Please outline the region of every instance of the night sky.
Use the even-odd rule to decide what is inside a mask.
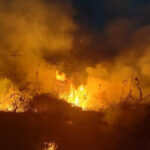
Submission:
[[[75,9],[77,9],[77,14],[76,19],[80,22],[84,24],[85,26],[88,25],[92,28],[96,29],[97,30],[101,30],[105,25],[114,20],[121,17],[133,19],[135,18],[140,19],[140,17],[150,17],[149,9],[148,9],[150,6],[150,0],[125,0],[121,1],[117,0],[113,1],[109,0],[75,0],[72,2]],[[148,18],[146,21],[149,20]]]
[[[72,4],[77,13],[76,12],[75,18],[77,21],[78,22],[84,26],[87,26],[93,30],[100,31],[109,23],[119,18],[137,19],[141,19],[142,18],[142,25],[143,24],[149,23],[150,11],[149,9],[150,5],[150,0],[120,0],[122,1],[116,0],[71,0],[65,0],[61,2],[66,2],[66,1]],[[45,1],[49,1],[51,0],[47,0]],[[144,17],[145,20],[143,20]]]
[[[75,12],[73,16],[73,19],[78,26],[78,30],[75,34],[75,39],[76,41],[72,50],[76,49],[77,53],[72,55],[76,55],[80,63],[85,63],[89,65],[93,64],[97,64],[99,61],[107,59],[108,60],[120,55],[120,52],[124,51],[128,51],[132,49],[126,48],[133,44],[130,39],[137,31],[149,25],[150,21],[150,0],[94,0],[58,0],[58,3],[64,3],[68,2],[73,8]],[[88,36],[92,36],[89,42],[84,42]],[[116,39],[117,41],[116,43],[111,39]],[[77,41],[81,40],[84,41],[81,43]],[[48,2],[53,2],[50,0],[45,0]],[[76,58],[74,64],[78,62]],[[110,29],[112,31],[107,31]],[[75,59],[71,59],[71,61]],[[132,35],[129,34],[132,33]],[[60,59],[57,60],[60,61]],[[87,60],[88,57],[88,62]],[[69,59],[67,62],[68,63]]]

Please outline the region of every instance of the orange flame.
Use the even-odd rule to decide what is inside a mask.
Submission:
[[[63,99],[72,104],[73,105],[80,107],[85,110],[86,109],[88,105],[89,95],[88,96],[87,91],[84,85],[83,84],[81,85],[77,88],[76,89],[72,83],[71,82],[68,86],[64,83],[65,84],[60,86],[62,86],[60,91],[58,91],[59,98]],[[67,79],[63,80],[60,80],[60,78],[58,78],[58,72],[56,72],[56,80],[60,81],[64,81]],[[62,77],[66,76],[65,75],[63,72],[62,76],[63,75]],[[64,89],[64,90],[61,89],[65,88]]]
[[[0,111],[9,112],[14,112],[12,111],[19,112],[24,112],[25,110],[26,105],[27,107],[28,102],[27,97],[25,97],[24,93],[23,93],[18,90],[13,86],[8,89],[7,90],[3,95],[0,95]]]
[[[56,144],[52,142],[51,144],[51,142],[49,143],[45,142],[44,144],[45,146],[44,150],[56,150],[57,149],[57,145]]]
[[[65,73],[61,73],[61,75],[59,71],[56,71],[56,79],[63,82],[64,81],[66,80],[66,76]]]

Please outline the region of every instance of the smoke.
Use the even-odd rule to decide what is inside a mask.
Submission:
[[[61,68],[63,72],[72,77],[75,84],[80,84],[84,83],[89,94],[91,98],[90,103],[89,101],[91,107],[101,108],[102,107],[106,107],[113,103],[117,103],[126,98],[132,89],[132,95],[136,101],[140,98],[139,87],[142,89],[143,99],[149,95],[150,86],[149,81],[150,77],[149,72],[149,67],[150,63],[148,59],[149,54],[150,40],[149,35],[150,29],[149,25],[138,26],[140,21],[136,20],[132,20],[125,18],[123,19],[118,19],[113,22],[108,24],[105,29],[102,33],[92,33],[85,30],[81,33],[76,33],[75,38],[72,49],[68,55],[56,55],[60,57],[49,56],[45,57],[48,62],[56,64],[58,61],[61,65]],[[56,59],[52,61],[51,57]],[[135,80],[138,79],[138,81]],[[139,84],[139,86],[136,85]]]
[[[19,88],[23,87],[27,84],[35,84],[36,77],[38,81],[42,88],[49,90],[52,85],[51,78],[55,72],[55,67],[45,61],[42,56],[44,52],[53,54],[53,55],[57,53],[66,54],[69,52],[72,47],[73,38],[72,34],[77,28],[72,18],[73,12],[69,4],[57,3],[53,2],[51,3],[47,3],[41,0],[36,1],[32,0],[30,1],[22,0],[8,1],[2,0],[0,3],[0,27],[0,64],[0,75],[2,79],[7,79]],[[48,82],[44,80],[48,77]]]
[[[96,63],[95,67],[87,67],[86,72],[87,70],[88,76],[88,81],[87,86],[93,82],[93,78],[95,80],[97,87],[101,86],[97,90],[97,94],[99,90],[99,98],[103,106],[108,105],[108,103],[113,103],[118,101],[118,102],[123,98],[124,100],[129,93],[131,89],[133,93],[132,93],[135,99],[139,99],[140,95],[139,90],[136,84],[140,84],[140,88],[142,89],[143,95],[145,98],[148,94],[149,96],[150,84],[149,82],[150,76],[148,72],[150,63],[148,59],[150,47],[149,43],[150,37],[149,39],[150,26],[148,25],[137,29],[131,32],[128,28],[130,26],[122,24],[122,20],[118,25],[118,20],[116,24],[116,22],[109,26],[106,32],[108,33],[108,42],[107,40],[106,43],[106,47],[111,47],[108,49],[114,48],[115,55],[112,56],[110,52],[111,57],[107,57],[103,60],[99,61],[99,63]],[[136,78],[137,80],[137,77],[140,83],[137,83]]]
[[[37,96],[31,98],[31,106],[33,111],[32,103],[36,105],[39,111],[45,111],[44,116],[40,114],[41,119],[34,122],[32,116],[27,113],[25,123],[18,122],[22,124],[15,129],[29,129],[29,141],[23,138],[18,138],[26,145],[24,149],[36,143],[35,138],[40,137],[44,143],[42,136],[55,139],[61,149],[113,149],[133,149],[132,140],[136,143],[134,149],[142,149],[144,145],[149,148],[149,126],[145,126],[149,120],[149,105],[140,105],[149,102],[150,86],[150,58],[150,25],[147,19],[149,15],[149,6],[139,6],[133,10],[133,0],[129,5],[129,1],[94,1],[94,8],[99,8],[97,4],[103,4],[103,11],[96,11],[91,9],[84,9],[73,6],[70,1],[64,1],[32,0],[28,1],[24,0],[1,0],[0,3],[0,98],[5,103],[6,94],[10,88],[23,92],[28,93],[36,92]],[[66,73],[67,84],[72,83],[75,87],[79,87],[82,83],[87,91],[81,96],[86,98],[86,93],[89,96],[88,107],[97,110],[105,108],[104,111],[84,111],[80,108],[72,107],[71,105],[52,96],[56,88],[61,88],[62,84],[58,87],[55,77],[56,70]],[[13,129],[8,130],[5,126],[8,131],[1,132],[7,137]],[[91,18],[94,23],[95,18],[100,20],[95,22],[97,27],[91,26]],[[43,135],[33,137],[36,133],[40,132],[43,128]],[[89,15],[92,12],[100,14],[100,17]],[[4,111],[5,104],[1,106],[0,102],[0,109]],[[32,128],[26,128],[29,121]],[[108,19],[103,13],[113,17]],[[135,135],[139,135],[137,143]],[[12,144],[3,144],[8,147]],[[86,5],[84,0],[81,5]],[[13,110],[9,105],[8,110]],[[13,122],[15,128],[16,119]],[[25,120],[22,114],[22,120]],[[135,16],[140,13],[139,17]],[[0,128],[3,129],[5,124]],[[88,11],[88,15],[84,14]],[[10,137],[14,137],[14,133]]]
[[[2,0],[0,3],[0,27],[0,71],[1,83],[5,90],[0,91],[3,93],[6,92],[8,87],[13,86],[20,90],[25,89],[29,92],[34,89],[41,93],[54,93],[55,81],[55,72],[58,70],[65,72],[67,77],[72,79],[73,83],[77,86],[81,84],[85,84],[87,90],[92,98],[90,104],[92,107],[96,105],[97,108],[107,105],[126,97],[131,89],[131,85],[135,97],[139,98],[139,93],[137,85],[137,81],[131,82],[136,78],[138,78],[144,96],[148,96],[150,87],[149,82],[150,76],[148,71],[150,67],[149,57],[148,59],[149,51],[150,36],[149,38],[150,27],[148,23],[145,23],[145,19],[148,15],[146,13],[148,9],[145,5],[140,9],[139,5],[134,12],[139,13],[138,9],[145,16],[137,18],[131,13],[133,2],[129,4],[126,2],[121,3],[117,1],[113,2],[112,8],[108,8],[105,2],[101,2],[107,15],[112,13],[113,18],[107,20],[104,24],[103,31],[91,29],[90,25],[85,27],[85,25],[82,20],[75,18],[82,14],[80,9],[72,5],[70,1],[57,2],[40,0],[36,1],[32,0],[28,2],[24,0],[6,1]],[[131,17],[128,17],[126,11],[130,8]],[[120,15],[117,15],[116,8],[122,11]],[[145,12],[141,9],[146,7]]]

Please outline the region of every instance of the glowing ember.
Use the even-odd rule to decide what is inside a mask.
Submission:
[[[59,89],[61,89],[58,92],[59,98],[64,99],[68,102],[74,105],[83,108],[81,109],[86,109],[88,104],[89,96],[87,93],[85,86],[83,84],[81,85],[77,88],[75,88],[73,84],[69,82],[69,85],[65,84],[67,83],[61,84]],[[59,82],[63,81],[62,80],[58,80],[59,79],[57,75],[58,75],[56,71],[56,78]],[[63,75],[64,76],[65,76],[64,72]]]
[[[9,112],[24,112],[25,110],[26,107],[27,109],[28,101],[30,98],[22,92],[18,90],[13,86],[12,86],[5,91],[3,92],[5,93],[1,93],[0,98],[0,111]]]
[[[45,143],[44,144],[44,148],[45,146],[44,150],[57,150],[57,145],[54,143],[50,143],[52,142],[48,143],[47,142]]]

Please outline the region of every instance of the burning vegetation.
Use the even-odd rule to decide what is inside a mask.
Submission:
[[[57,1],[39,0],[35,1],[17,0],[9,1],[1,0],[0,3],[0,97],[0,129],[1,133],[0,140],[0,150],[93,150],[150,150],[150,132],[149,128],[150,122],[149,116],[150,112],[150,58],[150,25],[146,23],[142,25],[149,9],[145,6],[144,17],[137,19],[125,18],[117,18],[107,24],[103,31],[97,31],[96,33],[88,28],[84,28],[83,24],[75,19],[78,14],[73,7],[70,1]]]
[[[106,108],[115,103],[126,100],[129,97],[142,100],[148,97],[150,88],[149,83],[150,74],[149,73],[150,64],[149,59],[149,25],[141,26],[132,31],[132,34],[129,34],[131,29],[139,23],[133,22],[129,19],[118,19],[112,23],[109,24],[101,35],[94,35],[94,33],[89,33],[86,29],[81,32],[80,29],[80,25],[72,17],[76,14],[70,4],[71,3],[49,2],[47,6],[45,1],[39,0],[35,3],[33,0],[29,3],[24,0],[18,1],[20,0],[11,1],[8,3],[3,0],[0,2],[1,12],[0,10],[1,23],[0,21],[1,27],[0,31],[1,35],[0,54],[0,73],[1,77],[0,82],[1,87],[0,94],[0,109],[3,111],[15,111],[22,112],[26,111],[29,103],[37,95],[48,93],[61,99],[65,100],[73,105],[81,107],[84,109],[93,110],[99,110],[102,108]],[[6,6],[7,4],[10,7],[9,11]]]
[[[80,107],[84,109],[87,109],[88,107],[88,103],[89,97],[87,92],[83,84],[81,85],[76,89],[73,84],[72,84],[70,80],[67,81],[66,76],[64,73],[60,74],[57,71],[56,73],[56,78],[58,81],[58,88],[56,89],[58,94],[59,98],[62,99],[66,100],[67,102],[72,104],[73,105]]]

